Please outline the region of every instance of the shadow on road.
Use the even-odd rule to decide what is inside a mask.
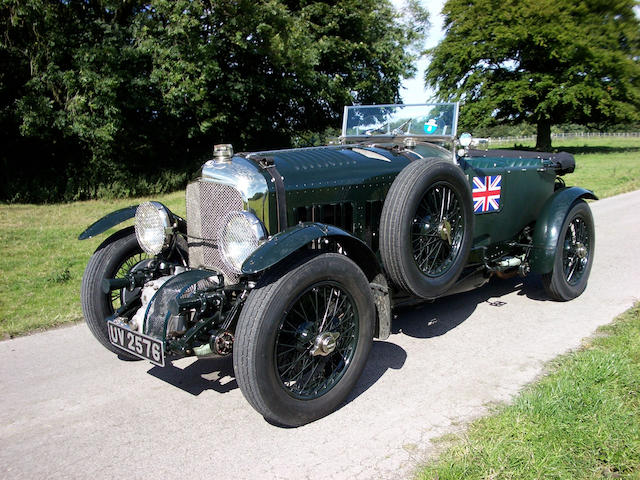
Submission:
[[[192,363],[183,369],[179,368],[172,364],[162,367],[153,367],[147,372],[151,375],[191,394],[196,396],[207,390],[213,390],[220,393],[226,393],[239,387],[234,377],[232,356],[220,358],[200,359]]]
[[[509,279],[493,279],[486,285],[475,290],[438,299],[432,302],[423,304],[413,307],[398,309],[395,313],[392,326],[392,334],[400,333],[417,338],[430,338],[440,336],[445,334],[462,323],[471,316],[479,304],[486,303],[496,308],[506,305],[502,297],[510,293],[515,292],[536,301],[548,301],[538,275],[530,275],[524,278],[516,277]]]
[[[368,362],[360,379],[345,403],[350,403],[376,383],[388,369],[401,369],[407,358],[407,353],[403,348],[391,342],[394,334],[403,334],[417,338],[431,338],[443,335],[458,326],[471,316],[479,304],[486,303],[496,308],[507,305],[501,298],[510,293],[515,292],[537,301],[548,300],[538,275],[530,275],[525,278],[516,277],[509,279],[493,279],[486,285],[476,290],[438,299],[418,306],[401,308],[394,312],[391,341],[375,341]]]
[[[377,382],[388,369],[392,369],[396,370],[401,369],[405,362],[407,357],[406,351],[401,347],[393,343],[386,341],[374,341],[367,363],[363,372],[355,387],[349,395],[344,404],[348,404],[366,391]]]
[[[446,297],[414,307],[398,309],[395,313],[390,341],[375,341],[364,371],[356,386],[349,396],[345,403],[349,403],[373,386],[389,369],[401,369],[407,358],[407,352],[401,347],[392,342],[394,334],[403,334],[418,338],[431,338],[443,335],[458,326],[470,317],[478,305],[485,302],[497,309],[506,304],[501,298],[512,292],[526,296],[536,301],[547,300],[538,276],[531,275],[523,279],[518,277],[506,280],[496,279],[481,288],[468,292]],[[239,387],[234,376],[232,356],[222,358],[200,359],[183,368],[170,364],[163,368],[153,367],[147,373],[193,395],[198,395],[207,390],[226,393]]]

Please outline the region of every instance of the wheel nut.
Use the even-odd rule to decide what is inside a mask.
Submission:
[[[314,344],[310,352],[311,356],[326,356],[333,352],[337,345],[337,340],[340,335],[338,332],[323,332],[316,337]]]

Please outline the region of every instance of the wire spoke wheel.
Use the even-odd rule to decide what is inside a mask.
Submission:
[[[133,228],[127,228],[116,233],[107,238],[97,249],[92,256],[85,270],[82,281],[81,294],[82,311],[89,329],[102,345],[122,358],[129,360],[137,360],[137,357],[131,355],[112,345],[109,339],[106,319],[112,315],[121,305],[138,294],[139,288],[130,291],[125,288],[115,290],[105,294],[103,290],[103,283],[104,279],[124,278],[126,274],[142,265],[148,257],[141,249],[137,241]]]
[[[283,388],[294,398],[306,400],[313,399],[323,395],[336,385],[348,368],[356,350],[359,331],[358,313],[353,298],[337,283],[328,281],[319,283],[309,288],[296,298],[285,312],[276,337],[274,364]]]
[[[434,158],[427,158],[412,162],[401,171],[392,184],[384,203],[380,221],[380,256],[386,272],[395,286],[399,289],[421,298],[432,299],[443,295],[454,285],[464,268],[472,245],[473,225],[472,195],[468,179],[460,167],[450,161]]]
[[[464,228],[462,204],[458,194],[448,182],[438,182],[428,189],[419,203],[412,222],[411,235],[411,243],[413,250],[413,258],[420,271],[427,276],[435,277],[447,272],[457,257],[461,246]]]
[[[594,258],[595,238],[595,231],[593,219],[589,206],[584,200],[577,200],[567,213],[559,235],[554,255],[552,271],[542,275],[543,286],[550,297],[559,301],[567,301],[577,297],[585,290]]]
[[[591,240],[588,229],[583,218],[577,215],[570,223],[565,237],[562,262],[563,262],[563,269],[566,281],[570,285],[575,285],[580,282],[587,268],[589,261],[590,244]]]
[[[122,263],[116,269],[113,278],[124,278],[131,270],[145,260],[152,258],[144,252],[137,252],[123,259]],[[124,292],[125,294],[125,289],[111,291],[109,295],[112,312],[115,312],[125,301]]]
[[[299,426],[327,415],[338,408],[351,392],[363,370],[372,344],[376,319],[374,298],[366,275],[353,261],[338,253],[310,253],[298,260],[281,266],[269,272],[249,294],[238,319],[233,352],[234,370],[238,384],[244,396],[254,408],[270,421],[280,425]]]

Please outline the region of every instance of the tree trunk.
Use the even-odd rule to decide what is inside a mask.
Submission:
[[[537,132],[536,147],[535,147],[537,151],[551,151],[551,122],[547,120],[539,120],[537,124]]]

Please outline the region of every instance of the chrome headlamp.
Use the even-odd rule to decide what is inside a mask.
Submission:
[[[151,255],[157,255],[170,245],[171,239],[173,235],[172,220],[172,214],[165,206],[158,202],[144,202],[137,207],[135,218],[135,229],[136,237],[141,248],[147,253]]]
[[[221,257],[225,264],[235,273],[241,273],[241,267],[244,262],[258,247],[267,236],[267,233],[263,225],[257,217],[250,212],[242,211],[235,211],[228,214],[224,223],[225,225],[221,232],[218,243],[220,249],[222,254]]]

